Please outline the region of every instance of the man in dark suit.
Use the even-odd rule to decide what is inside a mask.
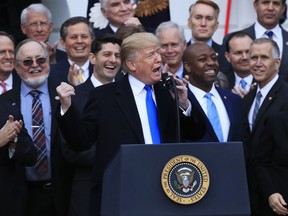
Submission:
[[[14,46],[15,48],[14,40],[13,36],[8,34],[8,33],[1,31],[0,32],[0,94],[4,93],[9,90],[16,87],[20,84],[20,79],[14,69]]]
[[[201,140],[207,142],[216,142],[239,141],[243,141],[244,117],[244,109],[242,101],[240,97],[227,90],[215,87],[214,83],[216,79],[219,68],[216,52],[211,47],[206,44],[198,42],[188,46],[184,52],[183,60],[189,79],[189,84],[188,86],[189,90],[188,97],[201,111],[203,116],[205,116],[207,128],[205,135]],[[221,126],[221,131],[220,136],[217,131],[217,130],[209,119],[209,108],[207,107],[208,101],[206,97],[207,93],[212,95],[211,99],[214,103],[220,119],[219,125]],[[221,138],[221,134],[222,132],[222,141]]]
[[[56,87],[52,80],[48,81],[49,71],[49,57],[46,48],[38,41],[27,39],[18,44],[15,51],[15,68],[21,79],[21,83],[20,88],[14,89],[3,94],[3,98],[7,101],[9,101],[20,109],[23,116],[27,131],[31,137],[34,137],[33,132],[34,128],[43,128],[39,125],[32,122],[32,113],[34,113],[32,109],[34,97],[33,93],[37,90],[39,94],[39,103],[41,100],[44,126],[44,136],[42,140],[44,147],[45,163],[47,166],[43,167],[43,172],[37,172],[37,167],[26,168],[26,172],[28,189],[28,200],[27,215],[31,216],[42,215],[50,216],[59,215],[68,215],[68,206],[71,187],[72,171],[70,166],[65,160],[64,156],[70,157],[65,149],[64,140],[60,133],[57,123],[54,118],[54,113],[57,105],[56,96]],[[34,138],[34,144],[41,139]],[[38,163],[40,156],[38,151]]]
[[[93,75],[84,83],[75,87],[75,91],[76,95],[72,98],[73,102],[79,110],[82,113],[89,97],[90,91],[97,87],[114,81],[117,73],[120,69],[121,64],[120,57],[120,48],[122,40],[113,35],[106,35],[93,40],[91,47],[91,52],[89,55],[89,59],[93,67]],[[75,168],[71,195],[70,212],[69,216],[75,216],[79,215],[84,216],[90,216],[90,205],[94,205],[90,202],[91,180],[91,172],[92,170],[95,152],[95,145],[92,145],[89,149],[77,154],[77,158],[74,162]]]
[[[50,65],[63,60],[67,59],[67,56],[65,52],[59,49],[57,49],[58,41],[53,44],[53,45],[49,43],[49,38],[53,30],[53,26],[52,15],[50,11],[46,6],[41,3],[35,3],[37,4],[32,4],[22,10],[21,15],[21,29],[24,35],[28,38],[44,42],[48,51],[49,55]]]
[[[287,47],[288,43],[288,32],[283,29],[279,24],[279,21],[286,7],[285,2],[287,0],[267,0],[269,1],[261,0],[254,0],[253,4],[257,17],[257,21],[252,25],[245,29],[240,30],[250,35],[254,39],[263,37],[268,38],[267,32],[271,31],[272,32],[270,36],[277,44],[280,50],[281,64],[278,72],[284,81],[288,82],[288,51]],[[222,70],[225,74],[229,72],[229,68],[227,66]],[[227,37],[227,36],[222,40],[224,45]]]
[[[23,125],[22,116],[17,106],[9,101],[3,100],[3,97],[0,97],[0,129],[0,188],[1,194],[0,198],[1,208],[0,216],[7,216],[11,215],[16,216],[24,216],[25,214],[27,197],[25,183],[25,166],[33,166],[37,158],[36,149],[34,148],[34,144]]]
[[[95,159],[94,163],[92,200],[94,204],[94,211],[91,215],[100,215],[101,203],[102,178],[106,166],[113,157],[121,144],[143,144],[172,143],[177,141],[177,135],[176,122],[177,122],[175,102],[172,98],[170,92],[164,88],[162,82],[159,82],[161,78],[161,57],[159,51],[160,47],[160,43],[156,36],[150,33],[135,33],[124,40],[121,46],[121,53],[122,69],[127,73],[123,79],[119,81],[98,87],[92,90],[87,104],[84,109],[82,120],[73,103],[71,105],[71,96],[75,94],[72,86],[62,83],[57,89],[60,99],[62,117],[59,109],[58,114],[58,121],[62,132],[69,143],[76,150],[82,150],[88,148],[96,141]],[[191,112],[191,105],[187,97],[187,89],[181,80],[176,79],[179,98],[179,103],[182,109],[181,115],[182,133],[192,139],[200,138],[203,134],[205,130],[204,120],[198,114],[198,110],[193,107]],[[157,109],[155,114],[159,116],[154,123],[155,130],[150,131],[151,124],[147,112],[145,98],[151,86],[152,100],[157,102]],[[158,136],[153,133],[159,131]]]
[[[180,79],[182,80],[186,73],[182,60],[183,53],[186,47],[186,41],[184,33],[184,29],[177,24],[171,21],[161,23],[157,28],[155,33],[158,38],[159,38],[161,45],[160,51],[163,63],[168,65],[168,73],[171,75],[176,76]]]
[[[258,86],[249,92],[244,98],[245,115],[247,116],[248,120],[246,127],[245,140],[245,150],[247,165],[247,173],[249,186],[252,215],[259,215],[259,199],[257,187],[257,183],[255,179],[255,174],[253,168],[253,162],[256,154],[261,146],[260,139],[263,133],[265,123],[269,114],[278,112],[288,110],[288,103],[287,99],[288,95],[288,85],[282,81],[278,74],[278,72],[280,65],[280,51],[275,41],[265,38],[261,38],[253,40],[250,50],[249,58],[250,70],[258,84]]]
[[[255,157],[255,173],[259,188],[259,192],[261,196],[260,203],[260,216],[288,215],[287,205],[288,193],[287,183],[288,179],[288,160],[287,155],[288,147],[287,143],[288,137],[288,112],[272,113],[267,119],[263,133],[260,139],[258,150]]]
[[[50,76],[60,84],[62,82],[68,82],[75,86],[80,84],[86,81],[91,75],[93,71],[93,66],[89,63],[89,59],[88,57],[91,49],[90,48],[93,38],[93,29],[86,18],[79,16],[67,19],[62,25],[60,29],[61,43],[64,49],[66,50],[68,58],[53,65],[51,65],[51,72]]]
[[[226,49],[225,56],[227,60],[231,65],[231,72],[227,74],[227,76],[229,83],[228,89],[234,93],[239,95],[243,98],[249,91],[253,86],[255,82],[254,81],[253,76],[250,71],[248,56],[249,58],[249,52],[250,46],[253,40],[249,35],[241,31],[235,33],[230,34],[226,42]]]

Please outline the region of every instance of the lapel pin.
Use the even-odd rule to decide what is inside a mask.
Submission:
[[[272,100],[272,97],[267,98],[270,100]]]
[[[227,99],[226,95],[225,97],[224,95],[224,99]]]
[[[55,96],[55,100],[60,100],[60,97],[59,96]]]

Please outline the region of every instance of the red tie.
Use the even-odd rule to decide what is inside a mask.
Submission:
[[[3,80],[2,82],[1,80],[0,85],[2,88],[2,93],[1,94],[5,93],[7,91],[6,86],[6,84]]]

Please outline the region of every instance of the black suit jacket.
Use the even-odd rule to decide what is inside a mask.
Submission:
[[[91,93],[87,104],[84,109],[83,116],[83,120],[81,121],[79,113],[73,104],[62,117],[58,111],[58,119],[60,127],[65,137],[75,150],[80,150],[87,149],[96,140],[96,146],[93,176],[93,184],[92,200],[96,211],[95,215],[100,215],[100,210],[102,183],[102,179],[105,168],[108,163],[113,157],[121,144],[143,144],[144,140],[142,128],[140,119],[130,84],[128,80],[128,74],[122,80],[95,88]],[[162,143],[172,143],[176,142],[176,107],[172,105],[175,104],[168,90],[164,88],[160,82],[154,85],[158,114],[161,139]],[[204,119],[198,119],[198,109],[194,109],[190,118],[185,119],[182,123],[185,124],[186,135],[195,136],[190,139],[200,137],[204,132]],[[199,124],[195,123],[199,120]]]
[[[55,98],[57,96],[56,91],[57,85],[52,81],[54,80],[49,80],[48,87],[51,105],[51,136],[50,141],[51,147],[51,167],[52,173],[51,180],[53,184],[53,194],[57,210],[59,213],[59,215],[67,215],[68,211],[68,206],[71,188],[72,170],[70,163],[65,162],[74,156],[72,152],[69,151],[69,149],[65,149],[65,141],[60,132],[57,122],[53,113],[55,113],[58,102]],[[21,109],[20,88],[16,88],[3,94],[3,99],[18,107],[18,109]],[[28,127],[31,125],[25,125]]]
[[[255,159],[255,172],[258,184],[259,184],[259,191],[262,197],[261,201],[261,209],[260,213],[264,216],[272,216],[276,214],[272,210],[268,205],[268,199],[271,194],[276,193],[280,193],[283,197],[287,203],[288,197],[288,190],[287,186],[288,178],[288,156],[287,158],[288,147],[287,143],[288,137],[288,111],[271,114],[268,118],[259,143],[259,144]]]
[[[25,215],[26,201],[27,197],[25,183],[25,166],[32,166],[36,162],[37,156],[36,150],[32,140],[28,134],[24,126],[18,136],[18,141],[16,145],[16,149],[12,158],[9,157],[9,144],[6,145],[0,148],[0,186],[1,195],[0,197],[1,209],[0,216],[9,216],[11,215],[16,216]],[[13,115],[15,120],[19,120],[23,118],[20,111],[16,105],[7,101],[3,100],[3,94],[0,98],[0,129],[4,126],[7,120],[9,115]]]
[[[61,82],[68,82],[68,79],[67,79],[69,71],[70,65],[67,58],[65,59],[67,60],[63,60],[59,62],[58,62],[55,64],[50,65],[50,73],[49,77],[56,85],[60,85]],[[93,65],[91,64],[89,64],[89,78],[93,72]]]
[[[243,141],[244,119],[244,108],[242,100],[239,96],[234,94],[227,90],[219,88],[216,88],[218,92],[221,97],[226,109],[230,121],[230,125],[227,142],[228,141]],[[200,113],[204,116],[206,123],[206,131],[204,136],[198,141],[205,142],[219,142],[219,141],[215,132],[207,116],[193,93],[192,93],[189,88],[188,92],[188,96],[189,100],[193,102],[193,105],[197,107],[202,112]]]
[[[81,152],[77,152],[74,159],[73,164],[75,167],[71,195],[70,211],[69,216],[75,216],[79,215],[84,216],[90,216],[90,209],[91,177],[92,169],[94,160],[95,150],[95,145],[93,145],[88,149]],[[73,102],[76,106],[80,113],[82,113],[85,105],[87,102],[89,97],[90,91],[94,89],[91,79],[87,79],[86,82],[75,87],[75,96],[72,97]]]
[[[252,131],[250,131],[248,120],[248,115],[254,100],[256,94],[257,88],[252,90],[243,98],[245,111],[245,116],[247,116],[245,127],[244,144],[244,148],[247,166],[247,173],[249,188],[252,213],[259,213],[260,209],[259,204],[259,197],[258,184],[255,177],[255,173],[253,167],[255,156],[260,148],[263,146],[260,142],[266,124],[267,118],[270,114],[288,110],[288,85],[279,78],[270,90],[264,100],[258,112]]]

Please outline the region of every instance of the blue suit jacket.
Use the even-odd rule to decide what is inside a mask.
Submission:
[[[216,88],[218,92],[221,97],[226,109],[230,122],[230,127],[227,141],[242,141],[243,139],[244,121],[244,109],[242,100],[238,95],[234,94],[227,90],[219,88]],[[198,101],[193,93],[188,89],[188,97],[189,99],[196,108],[200,110],[205,119],[206,123],[206,132],[202,139],[198,140],[200,141],[207,142],[219,142],[219,141],[209,120]]]

